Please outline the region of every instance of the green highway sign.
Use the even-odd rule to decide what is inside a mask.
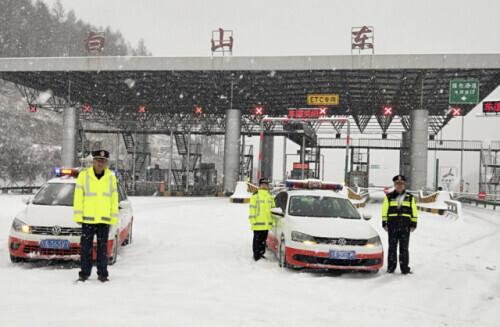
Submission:
[[[451,80],[449,88],[449,104],[477,104],[479,101],[479,80],[475,79],[460,80]]]

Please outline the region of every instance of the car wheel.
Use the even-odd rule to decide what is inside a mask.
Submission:
[[[119,243],[118,245],[119,240],[118,235],[116,235],[114,241],[112,253],[112,257],[109,260],[109,265],[113,265],[115,264],[117,260],[118,251]]]
[[[286,258],[286,246],[285,241],[283,238],[280,243],[279,250],[279,266],[282,268],[287,268],[288,266],[288,264]]]
[[[12,263],[17,263],[24,262],[24,258],[14,256],[10,255],[10,259]]]

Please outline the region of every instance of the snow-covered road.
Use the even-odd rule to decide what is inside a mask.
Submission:
[[[415,275],[386,274],[384,269],[377,275],[350,273],[339,275],[281,270],[271,254],[267,260],[255,263],[251,256],[251,235],[247,220],[248,205],[230,204],[227,198],[132,198],[135,213],[134,244],[123,249],[116,265],[110,267],[111,283],[103,284],[96,281],[95,271],[91,281],[84,284],[74,284],[79,269],[73,265],[10,264],[6,241],[12,218],[23,206],[19,196],[1,195],[0,201],[0,326],[219,326],[398,326],[500,326],[500,211],[464,207],[464,221],[451,221],[441,216],[421,213],[419,225],[410,242],[410,262]],[[361,211],[373,213],[372,225],[382,234],[386,250],[386,234],[380,227],[380,204],[373,204]]]

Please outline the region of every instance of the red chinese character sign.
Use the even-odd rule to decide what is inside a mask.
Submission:
[[[484,101],[483,104],[483,113],[493,113],[500,114],[500,101]]]
[[[372,55],[374,52],[374,28],[371,26],[364,26],[360,27],[353,27],[351,30],[351,54],[356,50],[360,53],[366,50],[371,51]]]
[[[97,33],[92,31],[88,33],[88,37],[84,40],[86,49],[89,52],[100,52],[104,49],[105,41],[104,34],[102,33]]]
[[[293,108],[288,109],[288,118],[295,118],[312,119],[316,119],[327,116],[327,112],[328,108],[321,107],[319,108],[301,108],[297,109]]]
[[[212,55],[215,53],[220,53],[224,56],[227,51],[230,55],[232,55],[233,43],[234,43],[233,34],[233,30],[225,30],[221,28],[217,30],[212,31],[211,47]]]

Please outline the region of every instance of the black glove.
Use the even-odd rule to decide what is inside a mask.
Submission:
[[[410,232],[412,232],[417,228],[417,224],[416,222],[412,222],[410,228]]]
[[[383,221],[382,223],[383,227],[383,228],[387,233],[388,229],[388,226],[387,221]]]

